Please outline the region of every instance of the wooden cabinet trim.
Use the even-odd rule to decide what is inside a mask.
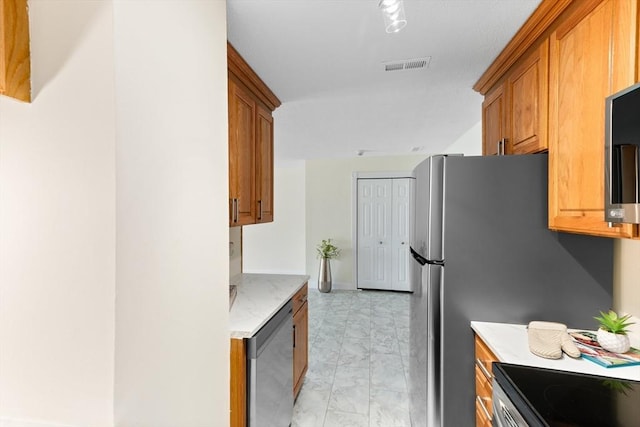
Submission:
[[[0,0],[0,93],[25,102],[31,102],[30,61],[29,30],[28,11],[27,0]]]
[[[230,339],[230,427],[246,427],[246,397],[247,393],[246,384],[246,349],[244,339]]]
[[[560,14],[570,5],[575,1],[582,1],[580,0],[543,0],[538,7],[524,24],[476,83],[472,88],[483,95],[484,95],[494,86],[507,71],[539,38],[553,23]]]
[[[565,19],[562,22],[555,30],[557,39],[561,39],[565,37],[568,33],[586,17],[593,12],[595,8],[602,4],[605,0],[581,0],[581,7]]]
[[[230,43],[227,41],[227,52],[228,70],[234,74],[249,87],[251,91],[255,93],[266,106],[272,111],[281,105],[280,101],[277,97],[261,79]]]

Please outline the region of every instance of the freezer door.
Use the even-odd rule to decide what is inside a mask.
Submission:
[[[414,259],[414,268],[421,268],[421,283],[417,290],[412,294],[410,308],[410,349],[409,366],[410,374],[408,380],[410,399],[410,408],[412,424],[416,426],[440,426],[441,400],[441,365],[440,326],[441,284],[443,273],[442,265],[426,264],[422,266]]]
[[[416,178],[415,231],[415,239],[413,248],[422,256],[430,260],[443,260],[443,205],[444,183],[444,170],[447,156],[438,155],[427,158],[414,169],[414,174]]]

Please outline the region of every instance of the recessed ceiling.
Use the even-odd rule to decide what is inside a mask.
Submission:
[[[330,157],[355,157],[358,151],[404,154],[415,153],[414,147],[421,147],[421,152],[430,153],[443,151],[463,134],[479,122],[482,98],[471,87],[537,6],[541,0],[404,0],[407,25],[400,33],[390,34],[385,32],[377,0],[227,0],[228,39],[283,103],[274,113],[276,161]],[[387,72],[384,63],[426,58],[425,68]]]

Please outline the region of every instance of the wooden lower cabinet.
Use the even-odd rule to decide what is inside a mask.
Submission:
[[[241,338],[232,338],[230,344],[230,427],[247,427],[247,367],[246,340]],[[293,367],[293,388],[292,392],[295,399],[301,389],[308,366],[308,286],[306,282],[291,300],[293,313]]]
[[[476,427],[488,427],[492,425],[492,367],[492,363],[498,360],[497,358],[484,342],[477,335],[475,338],[475,361],[476,397]]]
[[[246,426],[246,399],[247,395],[246,384],[246,349],[244,339],[238,338],[232,338],[230,344],[230,427],[242,427]]]
[[[308,287],[306,283],[301,290],[293,297],[293,389],[294,399],[299,394],[308,366],[308,301],[307,303]]]

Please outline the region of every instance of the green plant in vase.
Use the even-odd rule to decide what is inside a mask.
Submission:
[[[631,315],[619,316],[615,311],[611,310],[606,313],[601,311],[599,316],[593,318],[599,322],[599,328],[596,334],[597,340],[600,346],[606,350],[617,353],[626,353],[630,348],[630,341],[627,334],[629,326],[635,323],[629,320]]]
[[[318,257],[321,258],[332,259],[337,258],[340,254],[340,250],[338,247],[331,243],[331,239],[323,239],[319,245],[318,243],[317,249]]]

